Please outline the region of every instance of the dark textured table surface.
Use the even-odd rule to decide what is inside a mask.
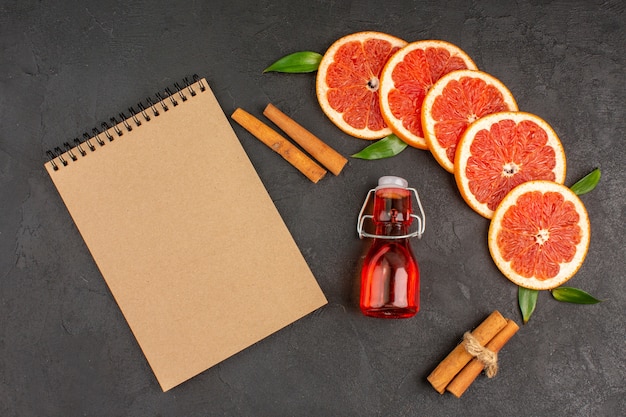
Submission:
[[[622,1],[350,1],[64,1],[46,2],[0,1],[0,416],[618,416],[626,414],[625,294],[624,275],[626,116],[626,10]],[[547,291],[540,293],[536,312],[500,354],[500,370],[494,380],[481,376],[460,399],[434,392],[425,377],[471,328],[496,309],[521,324],[516,287],[501,275],[490,259],[486,242],[488,222],[466,207],[450,174],[443,171],[428,152],[411,148],[393,158],[379,161],[350,160],[342,173],[313,184],[241,128],[234,129],[328,299],[330,304],[166,393],[162,393],[139,348],[43,166],[46,150],[73,138],[147,96],[193,73],[206,77],[227,115],[239,106],[258,116],[270,101],[347,156],[361,149],[366,142],[343,135],[321,112],[314,94],[315,74],[262,74],[262,70],[277,58],[302,49],[323,52],[339,36],[362,30],[384,31],[407,40],[444,39],[457,44],[472,56],[480,68],[502,80],[514,94],[521,109],[541,116],[555,128],[566,150],[568,186],[597,166],[604,174],[597,189],[582,197],[591,218],[592,236],[587,260],[569,285],[584,289],[605,302],[584,306],[556,302]],[[401,175],[420,191],[429,224],[422,240],[412,242],[422,271],[421,311],[415,318],[396,321],[371,319],[360,315],[355,302],[356,273],[364,243],[357,238],[354,226],[362,200],[380,175]],[[248,306],[236,307],[244,315]]]

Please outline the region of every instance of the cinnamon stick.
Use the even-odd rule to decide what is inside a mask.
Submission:
[[[299,124],[276,107],[270,103],[262,113],[268,118],[320,163],[335,175],[339,174],[347,162],[347,159]]]
[[[430,374],[427,379],[435,389],[441,394],[443,394],[447,386],[458,373],[474,357],[468,353],[463,345],[459,344],[448,355]],[[506,326],[507,321],[497,310],[493,312],[479,325],[471,333],[478,341],[483,346],[489,342],[492,338]]]
[[[475,358],[466,365],[447,386],[446,390],[450,392],[458,398],[468,389],[471,384],[482,371],[485,365],[479,360]],[[500,351],[503,347],[519,329],[519,326],[513,321],[507,318],[507,325],[490,341],[485,346],[486,348],[494,352]]]
[[[286,139],[274,130],[249,113],[238,107],[231,116],[233,119],[254,136],[280,155],[314,183],[316,183],[328,172]]]

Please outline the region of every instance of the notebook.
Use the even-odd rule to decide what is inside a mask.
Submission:
[[[176,84],[114,118],[83,138],[48,152],[50,159],[45,166],[156,377],[163,391],[171,389],[326,304],[327,300],[258,176],[205,79],[194,78],[182,84]]]

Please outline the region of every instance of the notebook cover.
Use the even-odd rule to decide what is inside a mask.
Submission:
[[[166,97],[167,111],[156,105],[160,115],[146,121],[139,113],[140,127],[128,119],[133,131],[128,132],[122,123],[117,126],[124,134],[120,137],[110,128],[111,142],[101,133],[104,147],[93,141],[95,152],[83,144],[84,157],[74,148],[75,162],[68,153],[62,154],[66,167],[56,158],[57,171],[49,161],[45,166],[147,359],[162,389],[166,391],[262,339],[324,305],[327,301],[204,78],[190,86],[197,93],[193,96],[185,89],[187,99],[174,106]]]

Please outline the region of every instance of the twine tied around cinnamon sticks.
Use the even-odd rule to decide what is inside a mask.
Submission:
[[[493,377],[497,372],[497,353],[520,328],[513,320],[504,318],[498,311],[494,311],[479,325],[471,332],[466,332],[463,338],[463,342],[459,344],[450,353],[433,371],[427,378],[435,390],[442,394],[446,391],[450,392],[458,398],[468,389],[471,384],[486,367],[487,377]]]
[[[481,345],[477,339],[468,330],[463,337],[463,345],[466,351],[480,361],[485,367],[485,372],[487,377],[490,378],[494,377],[497,373],[498,369],[498,357],[497,352],[492,351]]]

